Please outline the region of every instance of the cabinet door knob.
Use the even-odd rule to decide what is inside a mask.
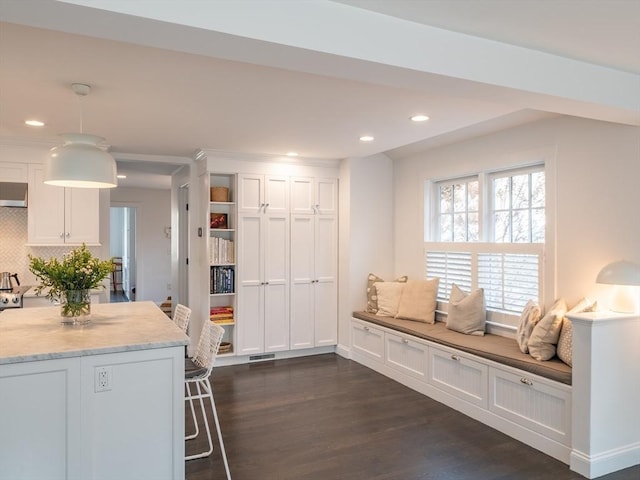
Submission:
[[[66,234],[67,239],[69,236],[70,238],[70,234],[68,231]]]
[[[370,332],[370,328],[368,326],[364,326],[364,330],[368,332],[369,330]]]
[[[532,386],[533,384],[532,380],[523,377],[523,378],[520,379],[521,383],[526,384],[524,385]]]
[[[457,361],[461,360],[459,359],[461,358],[457,355],[451,355],[451,359]]]
[[[64,238],[64,233],[60,233],[59,238],[62,238],[60,239]]]
[[[403,337],[402,341],[404,344],[408,344],[409,343],[408,339],[404,339]]]

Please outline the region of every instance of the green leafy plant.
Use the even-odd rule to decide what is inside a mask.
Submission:
[[[65,291],[88,290],[103,287],[100,283],[113,271],[113,260],[102,261],[91,254],[85,245],[81,246],[64,255],[61,262],[56,257],[47,260],[29,255],[30,264],[29,269],[41,283],[34,290],[37,296],[46,288],[50,289],[45,296],[52,300],[64,300]]]

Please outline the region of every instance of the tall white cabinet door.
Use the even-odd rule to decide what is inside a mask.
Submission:
[[[328,178],[326,179],[316,179],[315,196],[316,194],[316,205],[317,213],[324,215],[338,215],[338,181],[334,178]]]
[[[337,344],[337,243],[338,237],[337,233],[338,224],[337,217],[317,215],[315,219],[315,310],[315,346],[333,345]]]
[[[263,227],[262,215],[239,215],[237,255],[239,263],[237,268],[238,276],[237,283],[238,287],[237,318],[237,354],[249,354],[262,353],[264,349],[264,296],[263,273],[264,246],[261,240]]]
[[[314,292],[315,282],[314,273],[315,215],[291,215],[291,321],[290,332],[291,336],[290,349],[312,348],[314,344]]]
[[[289,222],[288,215],[267,215],[263,218],[265,223],[263,240],[264,246],[264,289],[265,293],[264,310],[265,351],[271,352],[275,351],[288,350],[289,346]]]
[[[99,243],[99,208],[99,189],[65,188],[65,239],[66,243],[78,243],[95,244]]]
[[[269,214],[289,214],[289,181],[288,177],[276,176],[265,176],[264,183],[265,181],[264,213]]]
[[[314,214],[315,200],[315,180],[310,177],[295,177],[291,179],[291,214],[303,214],[310,215]]]
[[[33,244],[43,244],[48,245],[63,244],[65,232],[64,226],[65,218],[65,188],[44,184],[44,165],[29,165],[28,170],[29,175],[28,190],[28,243]]]
[[[264,175],[244,174],[238,174],[238,192],[237,199],[238,211],[244,213],[258,213],[262,210],[264,202]]]

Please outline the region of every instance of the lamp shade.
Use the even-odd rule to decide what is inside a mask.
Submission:
[[[609,264],[602,268],[598,274],[595,282],[602,284],[627,285],[640,285],[640,265],[627,261],[618,261]]]
[[[61,146],[51,149],[50,156],[45,172],[45,178],[44,183],[57,186],[83,188],[112,188],[117,187],[117,168],[114,158],[108,153],[96,146],[105,139],[99,136],[77,133],[61,135],[66,142]]]

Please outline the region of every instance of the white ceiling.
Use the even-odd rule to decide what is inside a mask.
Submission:
[[[294,2],[279,0],[233,2],[224,0],[168,2],[152,1],[80,0],[25,2],[18,0],[0,0],[0,47],[0,138],[57,143],[57,133],[79,130],[80,103],[69,88],[72,82],[89,83],[93,92],[82,100],[84,131],[105,137],[123,172],[129,169],[138,184],[168,175],[199,148],[254,154],[281,155],[293,149],[308,158],[335,159],[385,152],[396,158],[439,144],[557,114],[568,114],[638,125],[640,117],[640,1],[595,0],[591,1],[466,0],[446,1],[367,0]],[[503,58],[521,58],[537,73],[552,65],[554,70],[532,75]],[[24,126],[24,119],[35,117],[48,123],[42,130]],[[422,111],[432,118],[424,124],[412,124],[407,117]],[[372,133],[377,140],[364,145],[357,137]],[[484,55],[474,55],[476,43]],[[610,88],[620,78],[620,89]]]

